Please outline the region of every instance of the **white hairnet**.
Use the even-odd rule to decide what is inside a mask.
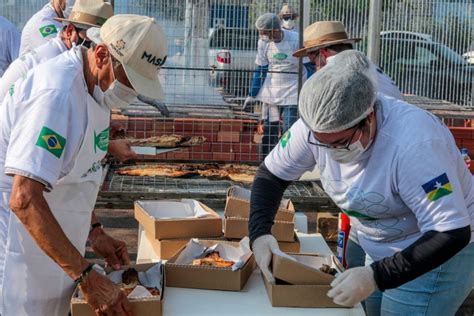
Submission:
[[[376,86],[374,76],[373,65],[366,56],[359,52],[354,50],[349,50],[340,53],[333,57],[327,65],[313,75],[304,85],[301,92],[299,104],[299,111],[302,119],[312,131],[326,133],[335,133],[353,127],[373,111],[373,106],[376,96]]]
[[[281,21],[279,17],[275,14],[271,13],[266,13],[260,16],[259,16],[255,23],[257,30],[280,30],[281,28]]]

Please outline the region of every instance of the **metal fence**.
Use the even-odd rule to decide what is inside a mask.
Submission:
[[[263,0],[114,0],[115,13],[132,13],[155,17],[164,28],[168,39],[168,59],[160,74],[166,95],[166,105],[171,106],[198,106],[223,107],[238,111],[249,91],[254,70],[259,35],[254,25],[258,16],[267,12],[278,13],[284,3],[288,2],[300,15],[301,25],[296,25],[299,30],[316,21],[331,20],[342,21],[350,36],[363,38],[355,48],[367,53],[370,33],[381,47],[376,53],[379,57],[378,64],[394,81],[404,94],[414,94],[435,99],[447,100],[464,106],[473,107],[474,81],[474,0],[449,1],[433,0],[299,0],[286,1]],[[45,4],[47,0],[3,0],[0,4],[0,14],[14,22],[20,30],[31,16]],[[378,3],[381,9],[373,15],[381,27],[381,34],[369,32],[369,14],[372,3]],[[301,67],[288,71],[288,75],[297,74],[300,78],[297,84],[302,87],[305,68]],[[283,133],[282,126],[265,131],[277,137]],[[258,114],[262,107],[258,105],[251,109]],[[287,89],[283,81],[280,88],[276,82],[275,88]],[[302,47],[302,35],[295,46]]]

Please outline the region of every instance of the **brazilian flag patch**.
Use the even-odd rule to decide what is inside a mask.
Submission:
[[[60,158],[64,150],[66,143],[66,139],[62,136],[49,128],[44,126],[41,131],[36,143],[37,146],[43,148],[58,158]]]
[[[287,145],[287,144],[291,137],[291,132],[289,129],[281,138],[281,144],[284,149]]]
[[[40,28],[39,30],[43,38],[50,36],[50,35],[58,33],[57,29],[55,25],[51,24],[52,25],[47,25]]]
[[[446,173],[444,173],[437,177],[422,185],[422,187],[426,194],[428,199],[431,201],[435,201],[447,195],[452,194],[453,190]]]

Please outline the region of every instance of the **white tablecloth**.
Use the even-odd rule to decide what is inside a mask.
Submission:
[[[178,288],[166,287],[164,291],[164,303],[163,314],[175,316],[204,315],[208,316],[213,315],[237,315],[241,316],[246,315],[277,315],[290,316],[294,315],[329,316],[364,316],[365,314],[360,303],[355,307],[350,309],[338,308],[276,308],[272,307],[267,295],[260,273],[259,269],[256,269],[241,292],[233,292]],[[301,242],[301,252],[314,253],[330,254],[331,252],[328,246],[320,234],[311,234],[297,233]],[[137,261],[144,262],[157,261],[159,258],[145,238],[139,238],[138,257]]]

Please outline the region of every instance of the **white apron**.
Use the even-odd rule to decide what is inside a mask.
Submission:
[[[68,314],[70,301],[74,288],[73,280],[50,258],[38,247],[17,217],[11,212],[9,224],[7,247],[2,293],[3,297],[3,309],[2,316],[64,316]],[[110,120],[110,113],[108,108],[99,106],[92,97],[88,94],[87,105],[87,113],[88,119],[86,131],[82,144],[71,171],[57,182],[52,191],[44,194],[46,200],[53,214],[68,238],[81,254],[85,255],[85,247],[90,226],[91,216],[99,189],[102,173],[100,162],[107,152]]]

